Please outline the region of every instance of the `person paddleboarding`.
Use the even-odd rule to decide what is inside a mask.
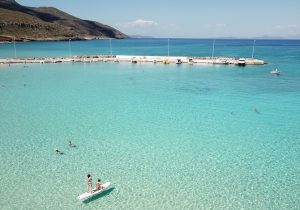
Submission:
[[[87,191],[88,193],[92,193],[92,177],[89,173],[87,176]]]

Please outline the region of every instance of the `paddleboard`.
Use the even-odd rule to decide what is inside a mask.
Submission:
[[[105,191],[109,189],[111,185],[111,182],[107,182],[107,183],[102,184],[103,189],[96,191],[96,189],[95,187],[92,191],[92,193],[90,193],[86,192],[78,196],[78,198],[80,201],[84,201],[90,198],[100,194]]]

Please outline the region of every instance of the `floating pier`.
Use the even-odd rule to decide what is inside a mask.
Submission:
[[[157,63],[168,64],[172,63],[181,64],[209,64],[232,65],[239,65],[239,59],[235,58],[225,57],[199,57],[177,56],[144,56],[122,55],[91,55],[89,56],[80,56],[58,57],[43,57],[21,58],[0,58],[0,64],[15,64],[38,63],[61,63],[84,62],[120,62],[143,63]],[[252,58],[242,58],[246,65],[264,65],[265,61]]]

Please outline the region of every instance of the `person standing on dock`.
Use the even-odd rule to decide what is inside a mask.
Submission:
[[[88,174],[87,177],[87,191],[88,193],[92,193],[92,178],[90,174]]]

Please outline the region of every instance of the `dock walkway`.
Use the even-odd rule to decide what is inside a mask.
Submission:
[[[82,62],[121,62],[144,63],[148,62],[156,63],[162,63],[167,64],[172,63],[195,64],[221,64],[228,65],[226,64],[238,65],[239,59],[227,57],[199,57],[177,56],[144,56],[122,55],[91,55],[89,56],[80,56],[58,57],[43,57],[21,58],[0,58],[0,64],[15,64],[38,63],[59,63]],[[266,61],[250,58],[245,58],[245,65],[264,65]]]

